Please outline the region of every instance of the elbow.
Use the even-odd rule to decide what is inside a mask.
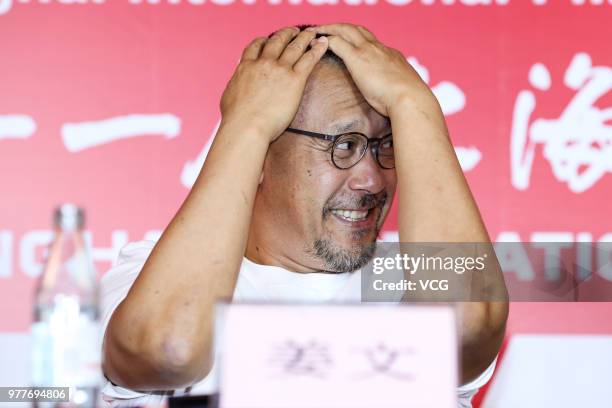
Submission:
[[[461,329],[463,332],[461,336],[462,370],[462,382],[466,383],[478,377],[493,361],[499,352],[505,336],[506,324],[509,310],[507,302],[482,302],[480,303],[472,303],[473,311],[478,310],[474,313],[471,313],[471,317],[463,321]]]
[[[152,360],[153,371],[161,374],[166,384],[170,384],[177,388],[190,386],[208,375],[212,368],[212,360],[208,346],[197,345],[191,340],[180,337],[164,338],[162,341],[151,345],[147,354],[148,356],[156,355]]]
[[[212,367],[212,359],[207,347],[200,347],[199,351],[193,341],[176,336],[156,336],[143,333],[136,340],[127,335],[117,335],[110,327],[106,332],[103,349],[103,370],[106,377],[115,384],[132,390],[143,391],[171,390],[188,387],[208,375]]]

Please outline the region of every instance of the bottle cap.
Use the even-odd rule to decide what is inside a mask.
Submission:
[[[55,209],[54,218],[54,224],[56,228],[67,229],[79,229],[83,227],[84,223],[84,211],[76,205],[72,204],[62,204]]]

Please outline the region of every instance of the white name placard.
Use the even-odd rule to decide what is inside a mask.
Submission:
[[[414,408],[418,407],[457,408],[456,386],[458,377],[457,342],[454,313],[450,307],[366,305],[341,306],[297,305],[258,305],[237,304],[228,306],[224,313],[222,343],[220,347],[220,408]]]

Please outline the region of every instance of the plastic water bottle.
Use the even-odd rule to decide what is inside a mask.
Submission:
[[[55,237],[49,249],[45,267],[38,283],[34,304],[34,320],[31,330],[33,346],[32,351],[32,385],[39,387],[70,387],[70,403],[60,406],[93,407],[97,405],[98,393],[101,377],[100,361],[101,355],[101,344],[98,320],[98,286],[95,270],[83,235],[84,212],[73,204],[64,204],[57,208],[54,215],[54,223]]]

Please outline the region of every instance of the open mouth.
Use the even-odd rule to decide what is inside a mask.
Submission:
[[[331,212],[333,214],[337,217],[343,220],[350,222],[357,222],[366,220],[371,213],[373,209],[363,210],[358,210],[336,209],[332,209]]]
[[[332,218],[337,226],[346,230],[344,231],[353,233],[358,230],[371,230],[380,228],[380,223],[387,200],[387,195],[385,191],[384,194],[373,195],[369,194],[361,197],[345,196],[341,199],[339,198],[333,201],[323,208],[323,220],[325,221],[328,216],[333,214]]]

